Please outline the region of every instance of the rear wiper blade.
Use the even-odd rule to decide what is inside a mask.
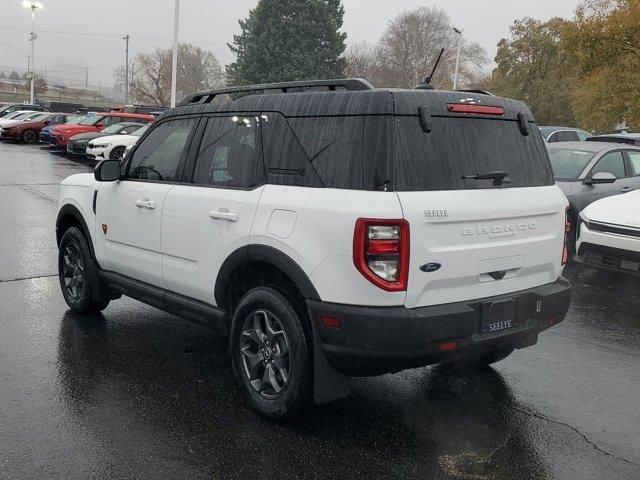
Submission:
[[[461,179],[484,180],[493,180],[493,186],[499,186],[505,183],[511,183],[511,179],[509,177],[509,173],[505,171],[492,171],[490,172],[484,172],[468,175],[463,175]]]

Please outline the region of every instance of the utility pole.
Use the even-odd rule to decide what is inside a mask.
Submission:
[[[125,41],[125,84],[124,86],[125,90],[125,105],[129,104],[129,43],[130,35],[128,34],[121,38]]]
[[[173,50],[172,63],[172,70],[171,93],[171,108],[176,107],[176,94],[177,72],[177,62],[178,40],[179,19],[180,5],[180,0],[175,0],[174,28]]]
[[[458,44],[457,49],[455,69],[453,86],[453,90],[456,90],[458,85],[459,69],[460,58],[462,43],[462,30],[454,27],[453,29],[456,34],[458,34]]]
[[[85,87],[88,87],[88,67],[85,67]]]

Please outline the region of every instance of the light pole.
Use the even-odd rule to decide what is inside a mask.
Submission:
[[[34,104],[35,76],[35,58],[34,54],[35,50],[35,41],[37,37],[34,31],[34,27],[35,11],[39,9],[43,9],[44,7],[42,3],[38,1],[30,0],[22,0],[22,6],[31,10],[31,31],[30,35],[31,49],[31,62],[30,71],[31,80],[30,91],[30,104]]]
[[[128,105],[129,99],[129,41],[130,37],[128,33],[127,35],[121,38],[126,41],[125,42],[125,86],[124,84],[125,90],[125,105]]]
[[[455,71],[454,75],[453,90],[456,90],[458,85],[459,69],[460,58],[462,43],[462,30],[455,27],[453,27],[454,32],[458,35],[458,43],[456,57]]]
[[[172,59],[172,69],[171,92],[171,108],[176,107],[177,69],[178,38],[179,21],[180,5],[180,0],[175,0],[174,28],[173,52]]]

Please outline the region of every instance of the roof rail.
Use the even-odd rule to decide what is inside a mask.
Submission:
[[[191,104],[204,104],[211,103],[216,96],[228,94],[241,94],[256,95],[268,93],[289,93],[298,92],[320,87],[327,87],[328,91],[345,90],[352,91],[373,90],[376,88],[365,79],[355,79],[338,79],[285,82],[244,86],[225,88],[195,93],[190,95],[180,102],[179,106],[183,106]]]
[[[488,91],[479,89],[457,89],[456,92],[474,93],[479,94],[491,96],[495,96],[496,95]]]

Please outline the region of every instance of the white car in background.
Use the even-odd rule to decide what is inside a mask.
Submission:
[[[91,140],[88,144],[86,151],[86,155],[97,161],[106,159],[119,160],[123,160],[127,147],[132,147],[148,128],[148,126],[140,126],[142,127],[129,134],[120,134],[101,137]]]
[[[609,197],[596,201],[584,209],[580,215],[578,232],[576,261],[603,269],[640,274],[640,189],[626,194]]]
[[[21,111],[16,111],[4,117],[0,118],[0,127],[7,124],[14,122],[21,121],[26,119],[32,115],[37,114],[41,114],[44,112],[38,112],[30,110],[19,110]]]

